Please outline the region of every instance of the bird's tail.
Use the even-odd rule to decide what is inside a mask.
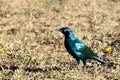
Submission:
[[[107,63],[105,61],[101,59],[97,56],[93,56],[92,59],[96,60],[101,63],[103,64]]]

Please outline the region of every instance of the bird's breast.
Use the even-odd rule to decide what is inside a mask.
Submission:
[[[71,55],[76,58],[77,57],[75,53],[75,45],[73,41],[65,41],[65,43],[64,43],[66,48],[70,55]]]

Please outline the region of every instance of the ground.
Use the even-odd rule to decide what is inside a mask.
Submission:
[[[0,79],[3,80],[119,80],[120,78],[120,40],[120,0],[0,0]],[[86,71],[83,71],[83,65],[81,61],[79,66],[77,63],[73,58],[73,57],[69,55],[64,46],[64,36],[59,32],[54,30],[63,26],[69,26],[73,31],[76,37],[82,40],[100,57],[107,62],[104,66],[98,62],[93,60],[87,60],[87,67]],[[105,52],[104,49],[109,46],[113,47],[109,52]],[[110,45],[114,42],[114,46]]]

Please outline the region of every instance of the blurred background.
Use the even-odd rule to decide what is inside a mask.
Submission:
[[[60,80],[114,80],[120,80],[120,0],[0,0],[0,79],[3,80]],[[87,68],[86,72],[83,72],[82,69],[83,64],[77,65],[76,61],[70,56],[64,47],[64,36],[60,33],[54,30],[61,27],[64,26],[68,26],[72,29],[74,33],[78,38],[83,40],[95,53],[108,63],[104,66],[97,62],[93,60],[87,60]]]

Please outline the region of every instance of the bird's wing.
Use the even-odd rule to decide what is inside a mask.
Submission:
[[[74,43],[75,43],[76,49],[76,51],[80,52],[88,56],[92,56],[95,55],[91,49],[83,42],[78,39],[76,39]]]

